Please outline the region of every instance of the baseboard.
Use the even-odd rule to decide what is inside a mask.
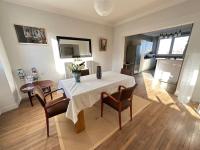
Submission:
[[[8,106],[1,107],[1,111],[0,114],[2,114],[8,111],[18,108],[18,104],[14,103],[15,104],[6,105]]]

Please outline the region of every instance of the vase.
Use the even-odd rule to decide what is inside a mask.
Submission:
[[[73,75],[75,79],[75,80],[78,84],[80,81],[81,72],[74,72]]]
[[[101,79],[102,77],[102,75],[101,66],[97,66],[97,70],[96,75],[97,79]]]

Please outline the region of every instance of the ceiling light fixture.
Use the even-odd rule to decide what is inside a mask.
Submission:
[[[96,0],[94,1],[94,5],[95,11],[96,11],[98,15],[103,16],[107,16],[111,13],[113,9],[113,5],[112,0]]]

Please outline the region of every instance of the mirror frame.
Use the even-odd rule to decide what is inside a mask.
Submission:
[[[56,37],[58,44],[59,50],[59,54],[61,59],[68,59],[66,58],[62,58],[61,56],[60,41],[61,40],[65,39],[68,40],[72,40],[85,41],[89,42],[89,51],[91,54],[89,55],[82,55],[78,57],[71,57],[74,58],[88,57],[92,57],[92,53],[91,39],[83,38],[68,37],[60,36],[56,36]]]

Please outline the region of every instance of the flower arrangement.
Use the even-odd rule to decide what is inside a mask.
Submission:
[[[69,70],[73,73],[77,73],[81,71],[81,70],[85,68],[85,62],[79,63],[76,62],[69,65]]]
[[[70,64],[69,67],[68,67],[71,72],[72,72],[76,82],[80,82],[81,70],[85,68],[85,62],[83,62],[80,60],[77,59],[73,62],[75,63]]]

